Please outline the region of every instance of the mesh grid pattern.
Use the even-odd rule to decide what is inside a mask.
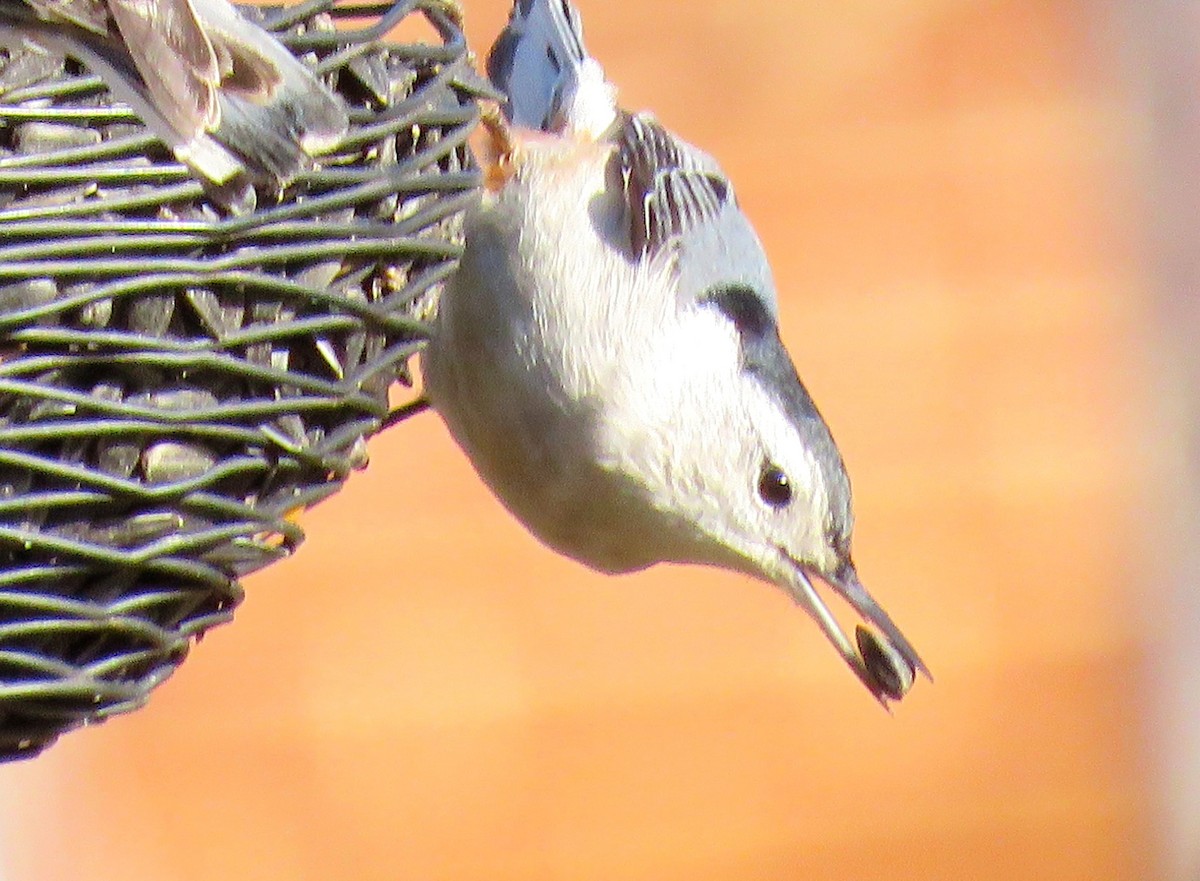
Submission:
[[[362,6],[321,0],[285,9],[251,12],[317,69],[351,110],[351,129],[343,144],[278,199],[262,197],[252,213],[226,217],[189,173],[96,78],[74,62],[33,52],[0,51],[0,759],[34,755],[66,730],[138,707],[183,659],[193,639],[230,618],[243,593],[236,579],[292,552],[303,536],[292,515],[336,492],[350,471],[365,464],[365,439],[391,419],[387,394],[426,335],[421,319],[459,255],[461,213],[474,197],[478,177],[466,145],[480,94],[457,21],[435,0]],[[410,13],[426,16],[442,41],[400,45],[383,42],[390,28]]]

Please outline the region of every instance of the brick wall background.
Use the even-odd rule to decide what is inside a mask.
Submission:
[[[1182,363],[1195,310],[1166,310],[1153,193],[1173,192],[1183,229],[1197,206],[1174,191],[1166,140],[1175,116],[1155,98],[1171,82],[1180,108],[1188,102],[1153,34],[1165,31],[1187,57],[1186,35],[1144,9],[1062,0],[861,0],[839,3],[582,1],[590,44],[633,108],[647,107],[722,160],[771,255],[782,300],[785,340],[842,446],[857,490],[856,556],[863,578],[915,641],[936,674],[888,718],[857,685],[808,620],[775,590],[726,573],[667,567],[616,580],[593,574],[540,548],[490,498],[431,414],[374,442],[370,469],[306,520],[310,538],[296,557],[253,578],[236,623],[211,635],[143,711],[67,738],[34,764],[0,768],[0,873],[7,881],[268,878],[438,879],[442,881],[779,881],[805,879],[1140,881],[1186,865],[1186,819],[1198,796],[1184,784],[1163,790],[1199,740],[1163,727],[1188,713],[1163,711],[1162,619],[1175,623],[1167,645],[1190,651],[1188,624],[1161,585],[1186,585],[1186,570],[1155,551],[1165,537],[1188,544],[1181,431],[1189,419]],[[473,44],[483,54],[508,13],[504,0],[465,0]]]

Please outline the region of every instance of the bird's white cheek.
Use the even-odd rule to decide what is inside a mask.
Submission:
[[[810,563],[822,572],[836,567],[836,555],[830,545],[826,531],[830,522],[828,489],[815,462],[810,459],[798,472],[799,476],[796,497],[782,546],[795,558]]]

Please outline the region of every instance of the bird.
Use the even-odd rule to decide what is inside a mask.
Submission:
[[[812,616],[855,675],[885,707],[907,694],[917,672],[933,679],[916,650],[862,584],[850,553],[854,521],[849,477],[837,446],[780,338],[776,290],[766,254],[720,165],[710,155],[673,134],[651,113],[622,110],[601,65],[586,52],[580,13],[568,0],[517,0],[487,59],[487,74],[504,101],[484,117],[484,193],[466,221],[464,253],[441,298],[422,362],[426,397],[493,494],[545,545],[602,573],[630,573],[664,561],[716,566],[778,585]],[[813,584],[822,581],[860,616],[856,649]]]
[[[259,183],[279,191],[312,165],[314,157],[335,147],[348,130],[348,115],[342,101],[272,35],[240,14],[227,0],[0,0],[0,45],[54,52],[78,59],[103,79],[114,95],[130,104],[146,123],[206,184],[235,191],[239,182]]]

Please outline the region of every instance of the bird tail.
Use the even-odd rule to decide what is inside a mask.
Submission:
[[[508,23],[490,50],[487,62],[487,72],[494,85],[507,96],[504,113],[512,125],[557,133],[569,133],[597,137],[610,128],[617,118],[616,89],[607,81],[599,63],[588,55],[583,39],[582,19],[577,9],[567,0],[515,0]]]

